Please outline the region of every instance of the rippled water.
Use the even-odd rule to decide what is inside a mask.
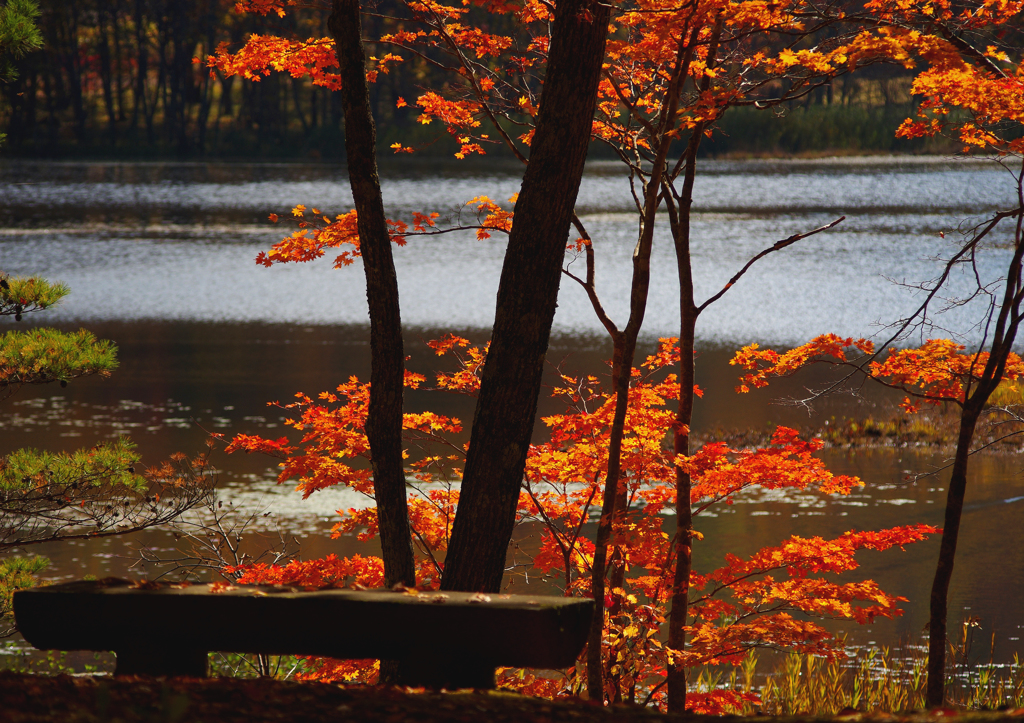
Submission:
[[[343,169],[331,166],[18,164],[0,166],[0,263],[11,273],[40,273],[69,282],[74,293],[54,318],[66,320],[185,320],[319,324],[366,323],[366,303],[358,267],[332,271],[329,260],[267,270],[252,263],[257,253],[292,230],[265,220],[271,211],[284,215],[299,202],[332,213],[347,211],[352,203]],[[867,336],[914,306],[915,296],[894,282],[923,282],[937,273],[933,257],[946,254],[960,219],[997,209],[1011,193],[1004,172],[993,166],[942,160],[887,160],[878,161],[708,162],[695,190],[694,263],[699,298],[713,294],[754,254],[778,240],[847,217],[841,226],[764,260],[702,318],[699,334],[704,341],[794,343],[824,331]],[[396,253],[405,324],[424,327],[489,328],[504,248],[501,236],[479,242],[471,232],[414,238]],[[623,323],[628,308],[629,258],[637,233],[627,179],[609,164],[594,164],[584,179],[578,207],[598,253],[598,289],[613,316]],[[383,187],[387,211],[392,218],[408,218],[413,211],[436,211],[447,217],[463,208],[463,219],[474,220],[463,204],[481,194],[503,201],[519,190],[518,168],[501,165],[484,174],[479,164],[467,167],[445,165],[386,175]],[[675,265],[666,229],[660,227],[654,253],[651,303],[645,329],[649,336],[671,334],[677,326]],[[594,334],[602,331],[582,290],[565,280],[555,322],[556,334]],[[946,327],[968,333],[978,311],[967,307],[944,320]],[[998,249],[981,256],[982,271],[994,272],[1003,255]]]
[[[0,454],[24,445],[56,449],[86,445],[124,433],[132,434],[147,462],[202,447],[205,431],[282,434],[282,411],[265,403],[332,388],[351,374],[367,374],[365,290],[359,267],[333,271],[328,261],[266,270],[252,262],[256,254],[291,230],[266,222],[271,211],[285,216],[298,203],[333,213],[349,210],[351,201],[344,169],[326,165],[77,164],[9,162],[0,165],[0,269],[68,282],[73,293],[57,312],[36,316],[31,323],[83,324],[119,344],[122,366],[110,380],[83,380],[63,389],[26,389],[0,410]],[[713,294],[751,255],[787,236],[847,217],[841,226],[767,258],[701,319],[698,381],[708,393],[696,411],[695,427],[707,429],[801,423],[803,412],[771,405],[774,394],[798,392],[815,378],[802,377],[781,390],[734,397],[735,371],[726,364],[729,349],[749,342],[791,344],[825,331],[868,336],[915,305],[913,293],[893,282],[924,282],[936,273],[933,257],[948,253],[962,219],[982,216],[1012,199],[1005,173],[991,165],[933,159],[707,162],[696,188],[694,251],[699,295]],[[694,551],[702,569],[719,565],[725,552],[747,553],[791,534],[820,535],[941,519],[945,480],[943,473],[911,484],[906,477],[943,464],[936,455],[908,450],[825,454],[835,472],[861,475],[868,487],[850,497],[832,499],[806,495],[750,495],[701,523],[707,541]],[[971,613],[997,636],[997,660],[1024,651],[1024,483],[1018,454],[976,460],[952,591],[951,622]],[[396,252],[411,368],[428,373],[437,361],[422,342],[436,330],[461,329],[482,342],[492,319],[504,241],[463,234],[414,238]],[[308,501],[273,483],[274,468],[262,459],[237,456],[218,460],[226,500],[240,508],[265,507],[262,530],[282,529],[300,538],[305,556],[353,551],[357,542],[325,538],[336,510],[364,503],[349,493],[331,490]],[[629,258],[637,231],[626,179],[609,164],[592,164],[584,181],[578,205],[598,251],[598,288],[613,316],[622,321],[627,307]],[[519,168],[478,165],[427,165],[385,169],[384,198],[391,218],[408,218],[414,210],[453,214],[478,194],[504,201],[519,189]],[[850,632],[862,643],[916,639],[926,620],[927,597],[937,546],[935,541],[865,558],[864,575],[909,598],[902,620]],[[562,287],[550,360],[590,373],[601,373],[609,348],[582,292],[567,280]],[[171,537],[154,531],[130,540],[106,540],[39,550],[54,557],[54,577],[123,574],[132,566],[132,545],[172,548]],[[676,282],[667,232],[658,230],[646,338],[675,333]],[[834,399],[820,415],[885,413],[892,400],[870,392],[865,399]],[[471,401],[410,394],[408,405],[470,419]],[[970,339],[977,309],[964,308],[944,318],[944,325]],[[979,257],[980,272],[996,274],[1007,238]],[[542,413],[559,411],[544,401]]]

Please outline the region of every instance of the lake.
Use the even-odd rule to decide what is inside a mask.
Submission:
[[[335,214],[351,208],[345,169],[329,165],[15,162],[0,163],[0,269],[16,275],[38,274],[68,283],[73,292],[58,310],[21,322],[90,329],[120,346],[121,367],[112,378],[22,390],[0,412],[0,454],[25,445],[55,449],[83,446],[121,434],[133,435],[146,462],[200,449],[207,432],[280,434],[283,412],[265,403],[332,388],[352,374],[369,374],[365,291],[359,266],[333,271],[330,260],[264,270],[254,256],[293,229],[266,221],[270,212],[286,217],[297,203]],[[700,319],[698,381],[707,393],[696,411],[695,428],[710,430],[807,423],[805,411],[772,403],[822,381],[816,371],[752,395],[735,396],[736,370],[726,364],[734,348],[752,342],[786,346],[828,331],[885,340],[885,325],[914,308],[919,297],[912,285],[933,278],[964,224],[1013,200],[1005,173],[996,166],[937,158],[853,158],[806,161],[715,161],[705,163],[696,188],[694,238],[698,296],[714,294],[748,258],[782,238],[847,217],[840,226],[766,258]],[[914,522],[941,523],[946,473],[909,481],[945,462],[933,452],[902,450],[823,451],[834,472],[861,475],[867,487],[847,498],[753,494],[699,523],[706,540],[695,548],[695,561],[702,569],[719,565],[725,551],[743,554],[792,534],[824,536]],[[1019,454],[999,454],[974,460],[951,599],[951,627],[968,614],[982,619],[979,654],[986,658],[993,632],[997,662],[1024,652],[1024,491]],[[437,365],[424,341],[450,330],[484,342],[493,316],[504,238],[477,241],[472,231],[414,238],[396,252],[410,369],[427,373]],[[258,526],[267,535],[279,529],[299,539],[304,557],[366,550],[353,540],[326,538],[336,509],[365,503],[347,492],[328,490],[308,500],[273,482],[275,468],[264,459],[219,456],[223,499],[241,509],[267,508]],[[475,221],[470,199],[484,194],[502,203],[519,189],[519,168],[505,164],[421,163],[383,169],[385,203],[390,217],[407,220],[415,210]],[[579,196],[580,214],[596,244],[599,292],[613,318],[624,324],[636,223],[626,178],[609,162],[590,165]],[[908,599],[903,618],[847,632],[858,645],[917,641],[927,618],[927,600],[938,540],[864,558],[862,573]],[[566,278],[562,286],[549,359],[567,369],[601,374],[611,348],[582,291]],[[169,533],[151,532],[124,539],[41,547],[34,551],[53,557],[52,578],[144,573],[132,549],[141,545],[166,554],[175,544]],[[675,270],[667,230],[658,229],[643,350],[677,326]],[[893,404],[892,396],[868,389],[861,395],[834,398],[815,409],[816,420],[844,414],[884,414]],[[408,405],[471,419],[471,400],[423,392],[409,395]],[[952,309],[937,322],[976,342],[977,305]],[[1002,236],[977,258],[980,274],[997,274],[1010,237]],[[971,278],[955,277],[951,293],[968,289]],[[542,414],[559,411],[550,401],[542,401]]]

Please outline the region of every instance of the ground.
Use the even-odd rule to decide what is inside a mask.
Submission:
[[[0,671],[0,719],[5,723],[256,723],[309,723],[358,721],[362,723],[432,723],[474,721],[492,723],[661,723],[705,720],[699,717],[666,716],[638,707],[602,707],[584,702],[555,702],[500,692],[425,693],[393,688],[344,688],[332,685],[231,678],[199,679],[160,679],[137,677],[41,676]],[[959,723],[1021,723],[1024,719],[1024,709],[1009,711],[965,714],[946,711],[900,715],[848,715],[833,720],[852,723],[890,722],[931,723],[954,715]],[[811,718],[775,719],[781,723],[810,723]],[[758,723],[769,723],[764,717]]]

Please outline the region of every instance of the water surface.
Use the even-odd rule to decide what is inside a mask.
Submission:
[[[75,293],[52,318],[63,320],[168,320],[318,324],[363,324],[366,320],[365,294],[358,265],[335,272],[330,260],[265,269],[254,264],[255,255],[294,229],[286,222],[276,226],[266,220],[270,212],[286,217],[299,203],[333,214],[347,211],[352,204],[344,169],[336,166],[167,164],[112,165],[22,163],[0,165],[0,263],[10,273],[40,273],[69,282]],[[717,292],[750,257],[779,240],[847,216],[842,225],[765,259],[703,317],[698,336],[708,343],[797,343],[823,331],[864,337],[916,307],[917,294],[900,284],[918,284],[937,275],[935,257],[949,254],[961,221],[987,213],[1012,200],[1007,174],[997,166],[932,159],[896,159],[854,162],[834,160],[815,162],[707,162],[696,187],[693,249],[698,301]],[[396,253],[405,324],[415,327],[489,328],[505,242],[500,233],[483,242],[467,232],[414,238]],[[600,162],[585,176],[577,207],[598,251],[598,291],[614,319],[624,325],[628,309],[629,258],[636,240],[636,218],[627,178],[614,166]],[[388,216],[407,220],[414,211],[441,213],[444,220],[476,223],[471,199],[484,194],[502,203],[520,189],[516,166],[436,165],[384,176],[383,189]],[[651,337],[673,334],[678,325],[676,271],[666,226],[658,228],[652,265],[651,300],[644,331]],[[603,332],[581,288],[565,279],[554,329],[559,334],[599,334]],[[970,306],[945,316],[942,325],[971,339],[979,310]],[[998,248],[980,256],[981,273],[995,278],[1007,252]],[[956,277],[953,288],[963,291],[973,279]],[[569,268],[581,272],[579,259]]]
[[[88,327],[119,344],[122,366],[113,378],[25,390],[4,405],[0,419],[0,454],[24,445],[63,450],[130,433],[148,463],[202,448],[206,432],[284,434],[284,411],[265,403],[330,389],[353,374],[368,375],[365,290],[359,265],[334,271],[328,261],[263,270],[253,257],[292,230],[266,221],[300,203],[332,213],[347,211],[351,201],[344,169],[328,165],[15,163],[0,164],[0,268],[15,274],[38,274],[70,284],[73,293],[59,310],[24,322]],[[707,430],[807,423],[805,411],[771,404],[777,396],[800,395],[823,380],[815,371],[758,394],[736,397],[730,351],[745,343],[792,345],[824,331],[868,337],[915,306],[917,296],[907,287],[935,276],[935,257],[949,253],[963,219],[979,218],[1011,200],[1006,174],[995,166],[934,159],[835,159],[809,162],[708,162],[697,184],[694,249],[698,295],[715,293],[749,257],[778,240],[846,216],[844,224],[764,260],[700,320],[698,381],[707,394],[696,410],[695,427]],[[752,494],[699,523],[707,538],[694,551],[701,569],[718,566],[726,552],[748,553],[792,534],[825,536],[914,522],[940,523],[946,476],[914,477],[944,464],[934,453],[906,449],[868,452],[826,451],[833,471],[860,475],[868,485],[848,498]],[[1018,454],[1004,454],[975,460],[950,608],[954,626],[962,615],[977,615],[995,636],[997,661],[1024,651],[1024,490]],[[468,232],[414,239],[396,252],[411,369],[429,373],[438,363],[424,342],[442,331],[457,330],[482,343],[492,320],[504,238],[479,241]],[[354,540],[326,538],[336,510],[366,503],[351,493],[331,489],[304,502],[286,486],[276,486],[272,461],[238,455],[217,458],[225,501],[242,509],[266,509],[257,530],[296,536],[306,556],[362,550]],[[519,189],[519,169],[511,165],[423,165],[385,170],[385,203],[392,219],[427,210],[473,222],[465,201],[482,194],[503,202]],[[597,247],[599,292],[620,325],[627,311],[630,254],[637,234],[626,178],[609,164],[592,164],[581,188],[579,211]],[[938,544],[933,541],[866,557],[862,573],[909,600],[899,621],[849,631],[860,644],[916,640],[927,618],[927,596]],[[603,374],[610,347],[581,290],[564,280],[549,360],[567,371]],[[52,577],[155,572],[137,564],[136,546],[167,552],[176,544],[167,533],[151,532],[125,539],[42,547],[53,558]],[[643,353],[677,326],[675,266],[665,228],[658,230]],[[886,414],[894,399],[875,390],[819,405],[818,416]],[[408,406],[472,419],[472,400],[423,391],[408,396]],[[976,340],[978,309],[967,306],[942,317],[943,327]],[[995,278],[1007,252],[1005,235],[977,259],[980,272]],[[523,530],[519,543],[529,550],[537,531]],[[542,399],[542,415],[561,410]],[[972,279],[958,277],[954,283],[963,291]]]

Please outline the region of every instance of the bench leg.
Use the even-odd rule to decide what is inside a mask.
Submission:
[[[117,659],[115,676],[127,675],[182,676],[202,678],[207,677],[207,651],[196,650],[166,649],[155,646],[148,648],[134,648],[115,651]]]
[[[495,689],[495,666],[486,662],[466,660],[462,661],[440,660],[435,659],[428,660],[404,660],[399,663],[399,677],[401,684],[414,687],[443,688],[451,690],[468,688],[481,689]]]

